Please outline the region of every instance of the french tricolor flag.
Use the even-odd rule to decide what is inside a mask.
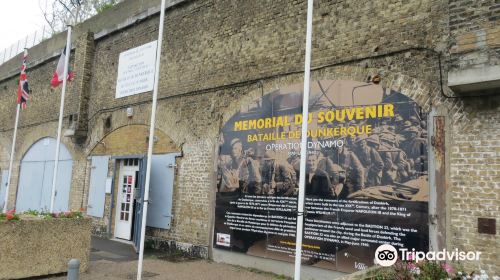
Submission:
[[[58,62],[56,70],[53,75],[52,79],[50,83],[53,88],[57,87],[63,82],[65,58],[66,48],[65,48],[61,54],[61,55]],[[72,82],[74,75],[70,68],[69,70],[69,65],[68,68],[68,73],[67,80]]]

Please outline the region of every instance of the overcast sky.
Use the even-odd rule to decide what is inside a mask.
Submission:
[[[27,35],[31,35],[37,30],[41,29],[45,22],[41,11],[39,7],[39,0],[0,0],[0,33],[1,37],[0,44],[0,53],[7,47],[21,39],[25,40]]]

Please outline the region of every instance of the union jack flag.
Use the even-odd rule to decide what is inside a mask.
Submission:
[[[22,109],[26,109],[27,105],[27,101],[29,97],[29,87],[27,79],[26,70],[26,65],[28,53],[25,49],[23,56],[23,61],[20,74],[20,79],[18,89],[18,93],[17,104],[21,105]]]

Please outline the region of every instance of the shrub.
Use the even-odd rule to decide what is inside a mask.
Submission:
[[[15,209],[7,211],[4,215],[4,213],[0,214],[0,221],[15,221],[19,220],[19,215],[15,213]]]
[[[69,211],[57,213],[52,213],[34,210],[28,210],[24,212],[20,213],[16,213],[14,208],[13,210],[8,211],[4,214],[0,214],[0,221],[14,221],[21,220],[28,217],[36,217],[42,219],[64,218],[65,219],[78,219],[84,217],[82,209],[79,211]]]
[[[426,261],[417,263],[413,261],[402,261],[398,260],[393,266],[378,270],[374,276],[369,279],[374,280],[433,280],[488,280],[486,279],[500,280],[500,277],[496,276],[490,277],[482,270],[478,273],[474,272],[468,273],[463,271],[463,267],[458,263],[449,264],[444,262]]]

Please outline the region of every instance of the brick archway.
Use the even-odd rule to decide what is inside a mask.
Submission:
[[[139,155],[147,153],[149,132],[149,126],[143,125],[127,125],[118,128],[107,134],[99,141],[95,145],[90,151],[89,155],[107,155],[116,156]],[[155,141],[153,149],[153,154],[162,154],[181,151],[180,150],[170,137],[160,130],[156,128],[155,133]]]

